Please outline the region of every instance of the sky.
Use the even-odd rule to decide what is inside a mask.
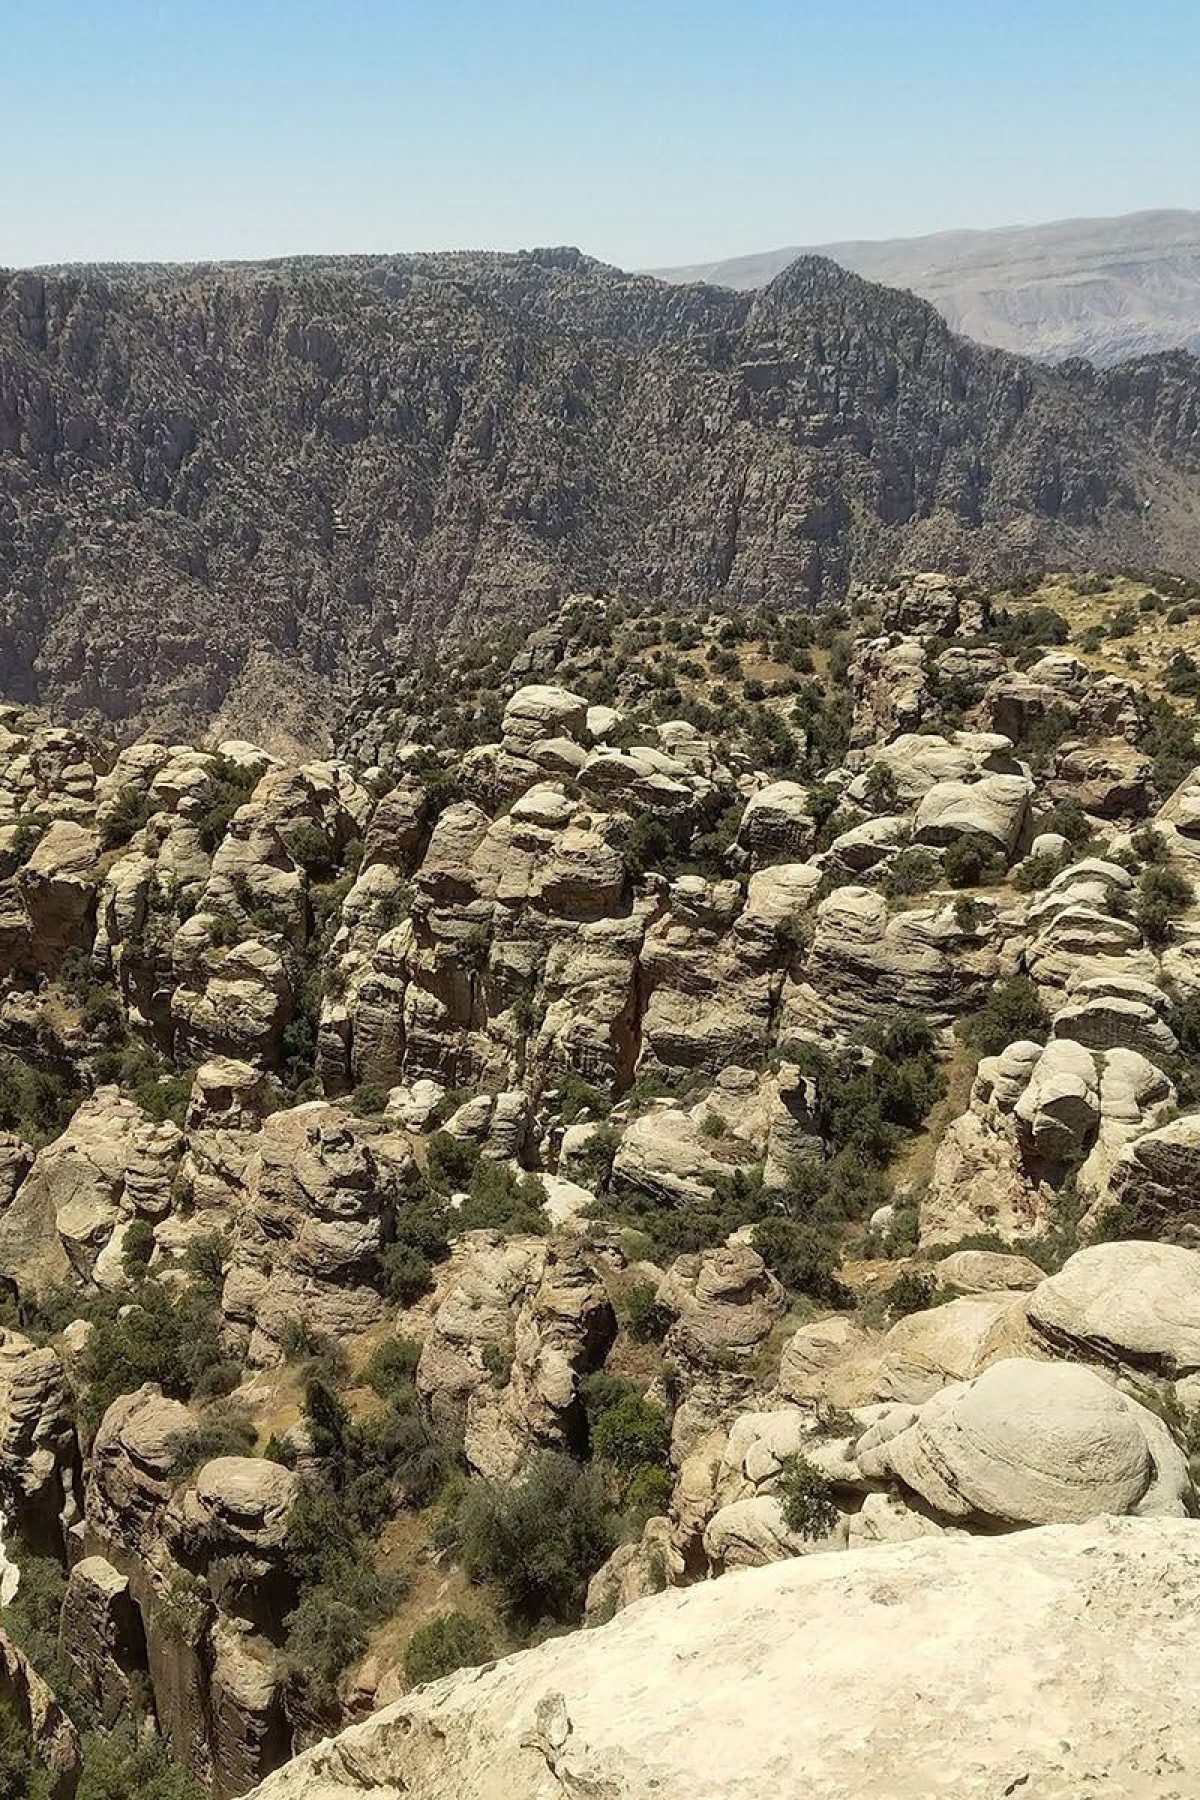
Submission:
[[[1200,204],[1200,2],[1192,0],[842,0],[693,0],[439,0],[0,0],[0,267],[73,260],[175,260],[570,244],[626,267],[668,265],[804,244]]]

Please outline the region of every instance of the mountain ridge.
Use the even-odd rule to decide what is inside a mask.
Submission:
[[[1200,554],[1200,496],[1194,468],[1197,381],[1192,363],[1142,369],[1123,398],[1094,371],[1055,372],[953,335],[929,303],[866,282],[822,258],[800,258],[760,293],[675,287],[619,272],[565,248],[514,255],[358,259],[182,277],[13,274],[0,280],[0,682],[8,696],[160,730],[220,726],[228,735],[314,719],[328,701],[487,618],[538,619],[568,591],[615,588],[681,606],[719,594],[729,603],[814,607],[899,565],[1004,575],[1049,565],[1189,568]]]
[[[866,278],[908,288],[937,305],[951,327],[981,342],[1050,361],[1083,355],[1105,367],[1131,357],[1176,349],[1200,350],[1200,212],[1161,208],[1112,218],[1078,218],[1028,226],[952,230],[906,238],[843,240],[813,248]],[[807,250],[800,245],[649,272],[671,282],[707,281],[742,291],[758,288]]]

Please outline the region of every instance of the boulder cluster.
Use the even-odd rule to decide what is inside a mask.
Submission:
[[[577,1612],[596,1625],[646,1596],[786,1559],[845,1556],[854,1571],[977,1566],[958,1540],[1127,1517],[1184,1537],[1198,1506],[1192,1455],[1200,1406],[1200,758],[1163,751],[1164,720],[1134,683],[1024,636],[977,591],[927,575],[857,598],[858,637],[810,649],[826,662],[809,685],[775,675],[726,728],[698,674],[677,690],[681,716],[658,716],[640,664],[604,686],[605,603],[575,605],[575,687],[531,645],[512,660],[492,736],[456,749],[369,721],[336,758],[289,765],[249,743],[117,745],[17,706],[0,709],[0,1495],[13,1582],[30,1554],[61,1564],[60,1662],[106,1729],[147,1707],[173,1754],[225,1796],[245,1793],[312,1736],[399,1693],[395,1634],[361,1642],[320,1706],[298,1691],[294,1621],[311,1588],[313,1494],[366,1494],[350,1446],[378,1414],[365,1370],[382,1349],[405,1359],[404,1445],[370,1494],[380,1569],[396,1572],[387,1518],[421,1515],[407,1583],[470,1555],[410,1493],[416,1456],[436,1453],[443,1494],[514,1492],[547,1457],[599,1468],[622,1527],[586,1570]],[[30,1669],[24,1688],[67,1769],[66,1724]],[[696,636],[716,661],[747,636],[718,618]],[[835,1593],[837,1577],[793,1574],[799,1592]],[[572,1726],[545,1717],[551,1767]],[[221,1437],[233,1392],[243,1431]]]

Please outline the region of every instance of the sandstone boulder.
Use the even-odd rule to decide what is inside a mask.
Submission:
[[[272,1115],[265,1121],[252,1156],[222,1301],[226,1320],[254,1363],[280,1361],[286,1332],[299,1321],[336,1340],[377,1323],[384,1310],[380,1256],[388,1242],[407,1155],[361,1125],[348,1112],[319,1100]]]
[[[936,1271],[939,1281],[965,1294],[1026,1290],[1036,1287],[1044,1278],[1044,1271],[1028,1257],[983,1250],[962,1250],[950,1254],[937,1262]]]
[[[941,1518],[991,1527],[1079,1521],[1105,1513],[1187,1514],[1194,1501],[1185,1458],[1159,1419],[1085,1367],[1008,1358],[995,1363],[974,1379],[940,1389],[914,1414],[891,1418],[871,1427],[855,1449],[864,1474],[897,1478]]]
[[[1173,1376],[1200,1370],[1200,1252],[1167,1243],[1127,1240],[1095,1245],[1075,1253],[1057,1274],[1047,1278],[1033,1291],[1026,1307],[1031,1328],[1052,1354],[1120,1364]]]
[[[775,863],[792,863],[802,860],[812,848],[815,826],[808,809],[808,790],[794,781],[777,781],[759,790],[748,801],[739,827],[738,842],[750,855],[756,868]]]
[[[914,821],[914,842],[936,846],[948,845],[964,835],[987,838],[1008,855],[1014,850],[1026,820],[1032,787],[1028,778],[1018,775],[990,775],[970,783],[947,781],[937,783],[922,796]]]
[[[40,970],[55,971],[68,950],[89,947],[94,927],[100,848],[97,836],[82,825],[61,819],[50,825],[15,878],[28,923],[30,965]]]
[[[786,1309],[786,1293],[756,1251],[746,1244],[735,1243],[677,1259],[661,1281],[656,1302],[673,1320],[668,1337],[668,1351],[692,1360],[705,1361],[727,1356],[745,1356],[762,1342]]]

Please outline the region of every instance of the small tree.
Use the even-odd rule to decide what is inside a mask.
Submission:
[[[840,1514],[833,1499],[833,1486],[816,1466],[802,1454],[798,1453],[784,1460],[779,1490],[785,1522],[789,1530],[808,1540],[816,1540],[828,1536],[837,1526]]]
[[[598,1473],[557,1452],[543,1452],[532,1461],[523,1480],[513,1485],[479,1479],[469,1484],[458,1508],[453,1530],[462,1563],[470,1577],[494,1583],[509,1614],[527,1629],[543,1622],[571,1623],[581,1618],[588,1580],[616,1545],[619,1524]]]

